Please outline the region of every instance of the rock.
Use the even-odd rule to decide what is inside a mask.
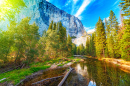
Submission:
[[[22,18],[29,16],[27,17],[31,17],[30,25],[31,24],[34,22],[36,22],[36,23],[39,27],[39,31],[42,36],[43,31],[48,29],[49,25],[53,19],[54,22],[59,22],[61,21],[64,27],[66,27],[67,32],[70,36],[74,36],[78,37],[82,36],[82,33],[83,35],[85,31],[82,23],[78,18],[72,15],[71,15],[64,11],[58,8],[52,4],[48,2],[45,0],[24,0],[24,1],[26,4],[27,8],[22,9],[19,15],[18,14],[16,18],[17,18],[19,22]]]
[[[84,61],[84,59],[81,59],[81,61]]]
[[[84,45],[82,46],[86,46],[87,36],[90,40],[90,36],[88,35],[84,35],[86,36],[77,37],[79,38],[72,39],[72,42],[78,46],[82,44]]]
[[[62,67],[67,67],[72,65],[74,63],[70,62],[66,64]]]
[[[48,69],[54,69],[58,67],[56,64],[54,64]]]

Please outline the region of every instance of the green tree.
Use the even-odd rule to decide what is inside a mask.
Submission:
[[[49,24],[48,30],[53,30],[53,21],[51,21],[50,26]]]
[[[14,21],[15,17],[16,14],[20,12],[20,11],[23,7],[27,7],[26,6],[23,0],[1,0],[3,1],[1,5],[0,3],[0,11],[1,15],[0,16],[0,20],[3,20],[7,18],[9,21]]]
[[[130,0],[121,0],[122,2],[121,1],[120,6],[123,12],[122,16],[124,17],[123,24],[124,22],[124,29],[125,27],[124,31],[123,29],[124,33],[122,36],[122,39],[120,41],[120,48],[121,56],[123,59],[130,60],[130,9],[129,11],[130,7]]]
[[[72,45],[72,52],[75,56],[77,53],[77,48],[75,44],[73,42]]]
[[[119,28],[118,24],[117,19],[113,11],[111,9],[109,19],[108,21],[105,21],[106,32],[107,34],[106,33],[107,37],[107,41],[106,42],[107,44],[108,56],[114,58],[115,56],[115,58],[119,57],[119,52],[118,45],[119,47],[118,38],[118,32]]]
[[[105,46],[106,42],[105,44],[106,40],[106,36],[105,31],[104,24],[99,16],[99,19],[96,25],[96,34],[95,41],[96,53],[97,57],[101,57],[100,58],[105,56],[105,52],[104,54],[105,50]]]
[[[67,46],[69,55],[72,55],[72,40],[70,36],[71,35],[68,35],[67,40]]]
[[[89,55],[89,51],[90,43],[90,39],[91,38],[87,37],[86,46],[86,55]]]
[[[94,40],[95,34],[94,32],[90,38],[90,42],[89,53],[91,56],[95,56],[96,52],[95,53],[95,48],[94,44],[95,46]]]
[[[14,40],[13,41],[12,37],[9,31],[2,31],[0,34],[0,59],[3,60],[3,61],[5,65],[8,61],[9,54],[11,49],[12,44],[13,46]]]
[[[12,47],[12,52],[16,52],[15,58],[16,56],[15,62],[18,63],[21,61],[21,58],[24,58],[27,63],[27,64],[34,60],[34,58],[36,54],[37,50],[36,52],[36,44],[38,41],[39,36],[38,29],[39,29],[38,26],[37,27],[35,23],[31,25],[29,25],[30,18],[26,17],[28,18],[21,19],[23,20],[17,25],[15,26],[17,27],[12,27],[12,25],[9,26],[11,27],[8,27],[9,32],[12,32],[14,40],[14,43]]]

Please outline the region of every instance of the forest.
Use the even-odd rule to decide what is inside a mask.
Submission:
[[[15,19],[15,15],[19,13],[21,8],[27,7],[26,6],[23,0],[18,0],[20,1],[13,2],[13,0],[6,0],[4,4],[0,6],[0,12],[5,15],[0,15],[0,21],[8,20],[10,22],[7,26],[7,30],[4,30],[4,28],[0,28],[0,83],[4,82],[3,78],[7,79],[4,81],[10,81],[12,80],[15,84],[19,83],[21,79],[23,79],[27,76],[40,70],[43,70],[48,68],[52,65],[56,63],[61,62],[62,63],[57,66],[62,66],[67,63],[72,62],[78,62],[82,59],[76,58],[76,59],[72,56],[75,55],[90,56],[97,59],[108,58],[122,59],[126,61],[130,61],[130,1],[128,0],[122,0],[119,5],[121,9],[121,25],[118,21],[114,12],[114,11],[111,10],[109,15],[109,19],[104,21],[99,17],[99,19],[96,24],[95,27],[95,32],[90,35],[86,37],[87,41],[85,46],[82,44],[78,46],[76,44],[72,43],[72,39],[76,39],[72,35],[72,37],[68,34],[66,29],[61,22],[57,22],[51,21],[47,30],[44,30],[40,36],[39,32],[39,28],[34,21],[33,25],[29,23],[31,19],[30,17],[26,17],[24,18],[19,22]],[[104,72],[104,68],[106,68],[106,65],[103,69],[102,67],[98,67],[94,70],[94,66],[90,65],[93,63],[89,63],[89,65],[87,64],[89,70],[96,74],[93,76],[100,75],[101,75],[101,72]],[[19,68],[14,68],[15,70],[1,72],[1,70],[5,69],[11,66],[15,67],[21,65],[23,65]],[[1,6],[5,6],[6,5],[9,9],[13,9],[11,10],[5,10],[5,8],[1,8]],[[98,62],[100,66],[103,63]],[[90,69],[93,67],[94,71]],[[98,75],[97,69],[100,73]],[[91,72],[89,72],[92,78]],[[107,79],[109,77],[106,77],[106,81]],[[96,66],[96,63],[93,64]],[[97,82],[99,81],[96,78]],[[101,81],[104,79],[100,79]],[[110,69],[109,66],[108,69]],[[113,71],[115,71],[114,68]],[[97,74],[95,72],[96,70]]]
[[[119,4],[122,9],[122,15],[121,13],[122,20],[120,26],[116,16],[112,10],[110,12],[109,20],[105,20],[105,22],[102,21],[100,17],[95,27],[95,32],[89,37],[87,37],[86,46],[81,45],[77,46],[73,44],[71,39],[73,39],[68,35],[67,37],[66,29],[67,28],[63,27],[61,22],[56,23],[52,21],[49,26],[48,30],[47,31],[43,31],[43,35],[41,37],[38,32],[38,27],[35,23],[35,22],[31,25],[29,25],[30,18],[26,18],[22,19],[20,23],[16,23],[13,18],[12,14],[8,14],[8,19],[11,19],[7,30],[6,31],[2,30],[0,32],[0,60],[1,66],[7,65],[7,64],[11,62],[17,64],[25,63],[28,64],[36,59],[42,60],[59,57],[65,57],[75,55],[89,55],[95,57],[101,58],[105,57],[114,58],[121,58],[126,60],[130,60],[130,56],[129,58],[130,52],[130,26],[129,7],[127,3],[127,1],[123,1]],[[23,7],[26,5],[21,1],[19,5],[19,7]],[[17,12],[19,10],[16,10],[16,14]],[[15,4],[17,3],[12,3]]]
[[[74,50],[75,50],[74,52],[75,54],[86,55],[95,56],[93,57],[101,58],[105,57],[106,58],[120,58],[125,60],[129,60],[130,62],[130,16],[129,5],[126,3],[129,1],[122,0],[121,4],[120,2],[120,7],[122,8],[122,12],[121,17],[122,20],[120,26],[118,21],[116,17],[116,16],[112,10],[110,11],[109,20],[105,19],[105,22],[99,17],[98,23],[97,21],[95,28],[95,31],[91,36],[87,38],[86,46],[84,48],[83,44],[80,45],[76,47],[75,45]]]

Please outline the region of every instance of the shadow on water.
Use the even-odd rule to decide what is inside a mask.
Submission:
[[[117,65],[112,65],[114,64],[107,63],[93,59],[87,58],[84,62],[80,62],[73,65],[71,66],[76,70],[72,72],[69,76],[64,84],[64,86],[130,86],[130,73],[126,73],[120,70]]]

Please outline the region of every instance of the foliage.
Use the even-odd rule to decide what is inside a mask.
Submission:
[[[66,33],[66,28],[62,26],[62,23],[61,22],[55,23],[52,21],[49,26],[48,30],[46,31],[44,31],[44,33],[42,37],[40,39],[38,43],[39,50],[39,54],[41,58],[45,58],[46,55],[48,55],[48,58],[65,57],[66,57],[70,55],[72,55],[72,41],[70,36],[68,34],[68,39]]]
[[[122,39],[120,41],[120,48],[121,56],[123,59],[130,60],[130,9],[129,11],[130,7],[130,4],[129,6],[130,2],[129,0],[121,0],[122,2],[120,4],[121,7],[123,12],[122,16],[124,17],[123,24],[124,22],[124,26],[122,27],[126,28],[122,31],[124,32],[122,36]]]
[[[6,31],[2,31],[0,39],[0,45],[2,45],[0,49],[1,49],[0,52],[1,55],[0,58],[1,59],[6,63],[6,59],[7,61],[9,57],[14,57],[15,59],[15,63],[21,64],[20,63],[22,58],[24,59],[27,64],[34,60],[34,56],[35,58],[37,54],[38,55],[36,47],[36,45],[38,41],[39,36],[38,29],[39,29],[36,25],[35,23],[31,25],[29,25],[30,18],[29,20],[29,18],[25,18],[18,24],[17,25],[14,21],[10,22],[10,26],[8,26],[8,30]]]
[[[97,57],[101,57],[105,56],[105,52],[104,54],[105,50],[105,46],[106,42],[105,44],[106,40],[106,36],[105,31],[104,24],[100,18],[99,16],[99,19],[96,25],[96,34],[95,41],[96,53]]]
[[[23,0],[1,0],[3,1],[1,5],[0,6],[0,14],[1,12],[0,16],[0,20],[3,20],[8,19],[10,21],[14,21],[15,19],[15,15],[19,13],[20,11],[20,9],[25,8],[23,7],[27,7],[26,6]]]

